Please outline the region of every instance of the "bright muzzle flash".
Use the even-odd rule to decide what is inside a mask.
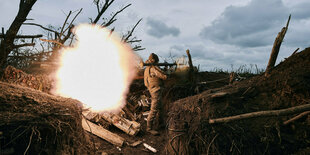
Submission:
[[[100,112],[103,111],[118,111],[123,107],[126,102],[126,96],[129,90],[129,87],[136,73],[137,57],[134,53],[129,45],[121,41],[121,39],[117,36],[115,32],[111,33],[112,31],[97,25],[82,24],[84,25],[77,26],[73,31],[77,38],[74,46],[62,49],[60,59],[60,66],[56,74],[56,84],[55,93],[61,96],[74,98],[82,102],[87,107],[94,111]]]

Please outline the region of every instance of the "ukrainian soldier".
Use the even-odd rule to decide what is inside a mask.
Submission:
[[[161,123],[162,119],[162,103],[161,103],[163,84],[163,80],[167,80],[167,76],[156,64],[159,60],[157,55],[153,53],[151,53],[148,60],[145,62],[148,63],[155,64],[146,67],[144,73],[144,83],[150,93],[151,97],[151,106],[149,114],[147,118],[147,126],[146,130],[153,135],[159,135],[158,131],[156,131],[158,127],[154,125],[158,125]],[[155,117],[158,116],[158,118]]]

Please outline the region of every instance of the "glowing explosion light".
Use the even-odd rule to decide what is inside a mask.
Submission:
[[[77,41],[74,47],[66,48],[61,51],[62,54],[60,58],[61,65],[57,72],[57,79],[56,94],[67,97],[71,97],[80,100],[85,105],[95,111],[117,111],[124,106],[126,95],[128,92],[129,86],[135,76],[137,57],[129,46],[121,41],[121,39],[109,30],[95,25],[84,24],[79,26],[74,29],[77,39]]]

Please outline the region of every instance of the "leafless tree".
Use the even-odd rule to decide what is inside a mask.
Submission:
[[[73,11],[69,11],[69,12],[66,16],[66,17],[62,26],[58,28],[56,28],[52,26],[46,27],[36,23],[24,23],[24,25],[30,25],[37,26],[49,32],[47,34],[47,39],[39,39],[42,41],[47,43],[47,46],[45,47],[41,44],[42,46],[42,53],[46,47],[46,53],[48,57],[48,61],[54,61],[55,57],[56,59],[59,53],[59,49],[64,46],[67,41],[71,43],[65,46],[70,46],[73,40],[74,36],[71,30],[74,26],[74,22],[78,16],[82,11],[82,8],[77,11],[71,12]]]
[[[31,9],[36,2],[38,0],[20,0],[19,9],[17,15],[7,31],[6,32],[4,35],[4,30],[2,30],[3,40],[1,41],[0,48],[0,67],[3,68],[7,64],[7,60],[8,56],[12,50],[18,48],[26,46],[32,46],[35,44],[24,43],[26,44],[15,45],[14,42],[16,36],[21,26],[27,19],[27,17]]]
[[[52,26],[46,27],[36,23],[24,23],[24,25],[32,25],[37,26],[49,32],[47,36],[45,36],[49,39],[40,39],[43,41],[49,44],[47,47],[45,46],[47,49],[45,53],[50,54],[51,54],[51,57],[47,60],[52,61],[56,58],[59,53],[59,49],[64,46],[70,46],[72,42],[74,39],[74,34],[72,34],[71,30],[74,26],[73,24],[75,20],[81,12],[82,8],[79,10],[74,12],[70,11],[66,16],[65,20],[62,26],[63,27],[54,27]],[[109,18],[107,17],[103,17],[110,7],[115,0],[95,0],[93,1],[95,5],[97,10],[97,14],[94,19],[90,18],[90,23],[92,24],[96,24],[100,25],[104,27],[108,27],[112,25],[117,19],[117,15],[124,11],[124,10],[130,6],[132,5],[130,4],[129,4],[121,8],[117,11],[116,12],[111,14]],[[132,49],[136,51],[140,50],[145,49],[136,44],[141,42],[141,40],[139,40],[135,37],[133,37],[133,33],[135,29],[141,21],[143,19],[140,19],[134,26],[132,29],[122,36],[122,40],[130,44],[134,44]],[[114,26],[111,30],[113,32],[114,30]],[[66,45],[65,44],[66,42],[70,42]],[[73,16],[72,20],[70,18]]]
[[[82,8],[76,11],[71,11],[67,14],[63,24],[61,27],[49,26],[44,26],[38,23],[24,22],[27,20],[26,18],[30,11],[33,6],[37,0],[20,0],[19,10],[17,15],[14,21],[11,25],[5,35],[4,32],[0,35],[3,39],[0,45],[0,66],[4,68],[10,58],[12,60],[22,58],[29,60],[41,60],[54,61],[54,57],[55,59],[59,53],[59,49],[64,46],[70,46],[74,39],[74,35],[73,35],[71,30],[74,26],[74,22],[82,10]],[[17,48],[27,46],[34,46],[36,43],[27,43],[16,45],[14,43],[14,39],[20,37],[16,34],[20,28],[22,24],[25,25],[37,26],[47,31],[46,39],[39,39],[43,42],[39,42],[41,47],[40,51],[35,48],[38,52],[35,53],[28,50],[24,50],[24,53],[21,53],[16,50]],[[94,24],[98,24],[104,27],[111,27],[114,22],[117,21],[117,15],[122,12],[132,4],[121,7],[118,11],[114,12],[108,17],[103,17],[115,0],[93,0],[97,10],[97,14],[94,19],[90,18],[90,23]],[[145,49],[138,44],[142,41],[133,36],[134,31],[142,19],[140,19],[127,33],[122,36],[123,41],[132,45],[133,50],[137,51]],[[114,26],[111,30],[111,34],[115,30]],[[11,56],[8,55],[12,52]]]
[[[122,12],[132,4],[128,4],[112,14],[110,18],[108,18],[102,17],[104,13],[106,13],[108,9],[112,4],[115,0],[104,0],[104,3],[103,0],[93,0],[97,10],[97,14],[94,20],[91,17],[90,19],[91,23],[95,24],[99,24],[97,23],[101,21],[99,20],[102,19],[102,21],[100,25],[104,27],[108,27],[112,25],[117,19],[116,20],[116,16]],[[141,19],[137,21],[137,22],[132,28],[132,29],[122,36],[122,40],[127,43],[131,44],[134,51],[145,50],[139,44],[142,40],[137,39],[133,34],[134,31],[142,19]],[[114,27],[110,30],[113,32],[114,31]]]

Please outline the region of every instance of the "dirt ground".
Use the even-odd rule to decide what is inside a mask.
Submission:
[[[61,142],[61,135],[66,135],[69,137],[73,137],[77,135],[71,135],[73,129],[68,129],[66,124],[70,122],[77,126],[81,127],[79,121],[81,118],[79,107],[75,107],[76,101],[51,95],[43,92],[48,92],[52,82],[46,77],[43,81],[40,74],[40,77],[31,74],[27,74],[22,71],[12,67],[8,67],[2,77],[1,90],[1,117],[0,129],[2,142],[1,145],[1,154],[8,154],[22,153],[26,150],[31,134],[35,133],[39,134],[32,139],[40,139],[37,144],[31,144],[27,152],[34,153],[42,148],[41,153],[53,154],[58,151],[63,153],[75,152],[67,148],[68,142]],[[126,139],[126,143],[123,147],[119,148],[96,136],[90,134],[86,132],[80,133],[77,139],[79,141],[84,141],[74,145],[83,144],[88,143],[79,151],[88,149],[89,154],[100,154],[103,152],[110,154],[153,154],[141,144],[135,147],[127,145],[139,140],[157,149],[159,154],[167,154],[166,145],[168,138],[167,126],[165,129],[160,129],[160,136],[154,136],[145,132],[146,125],[145,116],[139,118],[135,121],[140,122],[142,127],[140,132],[135,136],[129,136],[122,131],[110,124],[106,126],[108,130],[118,134]],[[197,94],[204,90],[223,86],[228,84],[228,73],[219,73],[205,72],[199,73],[201,82],[213,80],[222,79],[211,83],[194,85],[188,82],[182,80],[177,83],[169,81],[166,84],[169,89],[165,89],[164,96],[165,112],[169,105],[165,103],[170,103],[178,99]],[[143,83],[143,79],[136,79],[131,86],[128,98],[143,95],[150,96]],[[59,139],[56,146],[53,140],[50,145],[60,148],[58,149],[47,147],[42,147],[40,143],[48,143],[49,136],[42,138],[41,132],[48,132],[52,137],[55,136]],[[60,116],[49,116],[59,112],[62,108],[67,110],[73,108],[72,112],[80,113],[70,119]],[[148,108],[138,107],[137,114],[150,110]],[[50,122],[49,119],[42,118],[42,112],[44,116],[48,116],[54,120]],[[129,100],[135,105],[137,104],[136,100]],[[58,103],[66,101],[64,105]],[[50,103],[47,108],[45,103]],[[16,140],[11,137],[17,136]],[[20,128],[16,131],[14,131],[15,128]],[[50,149],[55,149],[52,151],[47,151]],[[70,102],[74,103],[71,107]],[[71,146],[75,148],[79,146]],[[127,119],[131,120],[128,116]],[[80,132],[82,130],[76,130]],[[12,143],[9,145],[6,143]]]
[[[197,95],[179,100],[173,103],[169,110],[170,114],[168,119],[174,120],[168,124],[173,128],[179,130],[184,130],[180,133],[170,132],[168,141],[172,143],[169,149],[171,154],[233,154],[303,154],[309,150],[310,142],[309,138],[310,130],[310,117],[306,115],[295,121],[285,125],[284,122],[298,115],[299,113],[284,116],[264,117],[234,121],[226,123],[210,124],[208,119],[227,117],[247,113],[260,111],[277,110],[308,104],[310,103],[310,48],[291,56],[274,68],[269,76],[260,75],[229,85],[218,88],[205,91]]]
[[[203,72],[199,72],[197,76],[197,81],[199,81],[199,84],[194,84],[190,82],[183,81],[183,79],[179,80],[166,81],[166,86],[163,94],[163,100],[165,117],[167,117],[169,112],[168,109],[171,104],[169,104],[179,99],[194,95],[199,93],[203,91],[224,86],[228,84],[229,78],[229,74],[225,73]],[[154,136],[150,134],[145,131],[146,127],[146,115],[137,120],[137,122],[141,123],[142,128],[140,132],[135,136],[130,136],[113,126],[109,126],[108,129],[113,132],[125,138],[128,143],[132,143],[140,140],[141,141],[148,144],[158,150],[158,154],[169,154],[166,146],[168,140],[169,134],[167,129],[168,125],[167,118],[165,118],[165,124],[166,127],[159,130],[160,135]],[[100,154],[102,152],[109,154],[155,154],[148,150],[141,144],[135,147],[129,146],[126,144],[120,149],[114,146],[106,141],[99,138],[95,136],[88,134],[90,140],[95,142],[96,146],[92,146],[97,150],[96,154]],[[135,80],[131,86],[130,92],[128,96],[135,96],[144,95],[149,96],[149,94],[145,87],[143,83],[143,79]],[[140,109],[139,113],[140,112],[148,111],[148,109]],[[208,83],[203,83],[207,81],[215,81]]]
[[[127,145],[139,140],[148,144],[158,150],[158,154],[306,154],[310,149],[310,117],[306,115],[297,120],[285,125],[282,123],[299,114],[275,117],[262,117],[224,123],[210,124],[209,119],[227,117],[235,115],[266,110],[277,110],[310,103],[310,48],[295,54],[283,61],[272,70],[270,76],[259,75],[251,77],[247,75],[246,79],[229,84],[229,74],[225,73],[201,72],[193,74],[195,78],[191,81],[175,76],[165,82],[166,87],[163,94],[163,99],[165,122],[165,128],[160,130],[160,136],[154,136],[145,132],[146,120],[142,113],[149,110],[144,107],[136,106],[134,112],[139,115],[136,121],[142,124],[142,130],[135,136],[129,136],[112,125],[106,125],[107,129],[125,138],[126,142],[124,146],[119,148],[101,139],[82,130],[81,123],[81,111],[78,101],[58,97],[42,92],[41,86],[45,82],[40,79],[36,81],[34,89],[24,87],[30,85],[27,80],[11,79],[11,82],[2,78],[0,96],[0,126],[1,154],[10,154],[23,153],[27,150],[29,154],[64,154],[100,154],[104,153],[111,154],[155,154],[148,150],[141,144],[135,147]],[[133,81],[128,96],[128,102],[135,106],[139,97],[143,95],[150,97],[141,79]],[[62,115],[56,112],[61,111],[69,115]],[[32,77],[22,75],[31,81]],[[55,137],[53,141],[49,141],[51,137]],[[26,83],[27,85],[17,83],[19,82]],[[62,106],[61,102],[67,103]]]

